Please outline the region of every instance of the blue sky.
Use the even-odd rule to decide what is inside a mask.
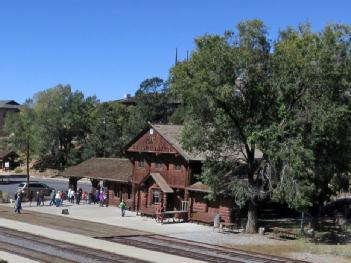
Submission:
[[[278,30],[290,25],[295,26],[299,23],[309,21],[314,30],[321,30],[325,24],[331,22],[351,24],[351,1],[345,0],[315,0],[294,1],[264,0],[212,0],[175,0],[171,1],[161,0],[126,0],[122,1],[116,0],[0,0],[0,99],[13,99],[22,102],[37,92],[60,84],[70,84],[74,90],[81,90],[86,95],[95,95],[102,101],[122,98],[125,93],[134,93],[143,79],[155,76],[167,78],[170,67],[174,64],[176,47],[180,58],[185,58],[187,50],[191,51],[194,47],[193,39],[206,33],[221,34],[227,29],[233,29],[238,22],[249,19],[258,18],[264,21],[269,29],[271,38],[275,38]]]

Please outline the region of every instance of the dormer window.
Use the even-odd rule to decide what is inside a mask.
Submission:
[[[145,161],[143,160],[141,160],[137,163],[139,163],[139,167],[145,167]]]
[[[176,164],[175,166],[175,170],[181,170],[181,165],[180,164]]]
[[[150,135],[153,135],[154,133],[154,129],[152,128],[150,128]]]

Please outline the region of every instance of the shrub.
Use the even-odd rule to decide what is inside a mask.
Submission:
[[[18,166],[15,170],[15,173],[22,173],[23,171],[24,170],[19,167]]]
[[[1,198],[0,198],[2,202],[8,202],[9,200],[9,194],[6,192],[1,192]]]

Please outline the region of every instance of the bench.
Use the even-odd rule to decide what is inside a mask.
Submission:
[[[146,210],[143,210],[139,211],[140,215],[143,216],[148,216],[152,218],[156,218],[156,212],[154,211]]]
[[[239,231],[239,225],[236,223],[230,223],[224,222],[220,222],[219,228],[219,232],[221,233],[230,232]]]
[[[162,225],[165,219],[168,219],[166,220],[172,219],[174,223],[176,218],[178,222],[183,222],[187,221],[187,217],[188,211],[176,210],[172,211],[167,211],[157,212],[156,215],[156,222],[160,222]]]
[[[298,235],[298,233],[296,231],[282,228],[274,227],[273,229],[274,237],[277,238],[295,239],[297,239]]]

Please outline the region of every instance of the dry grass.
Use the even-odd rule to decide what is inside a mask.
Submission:
[[[232,245],[232,247],[248,251],[261,253],[285,257],[296,257],[296,255],[309,254],[317,256],[318,255],[330,255],[332,256],[343,257],[336,261],[333,262],[343,262],[344,258],[346,263],[351,261],[351,245],[333,245],[317,244],[311,243],[305,240],[301,239],[302,240],[279,241],[275,244],[259,245],[252,244],[244,245]]]

